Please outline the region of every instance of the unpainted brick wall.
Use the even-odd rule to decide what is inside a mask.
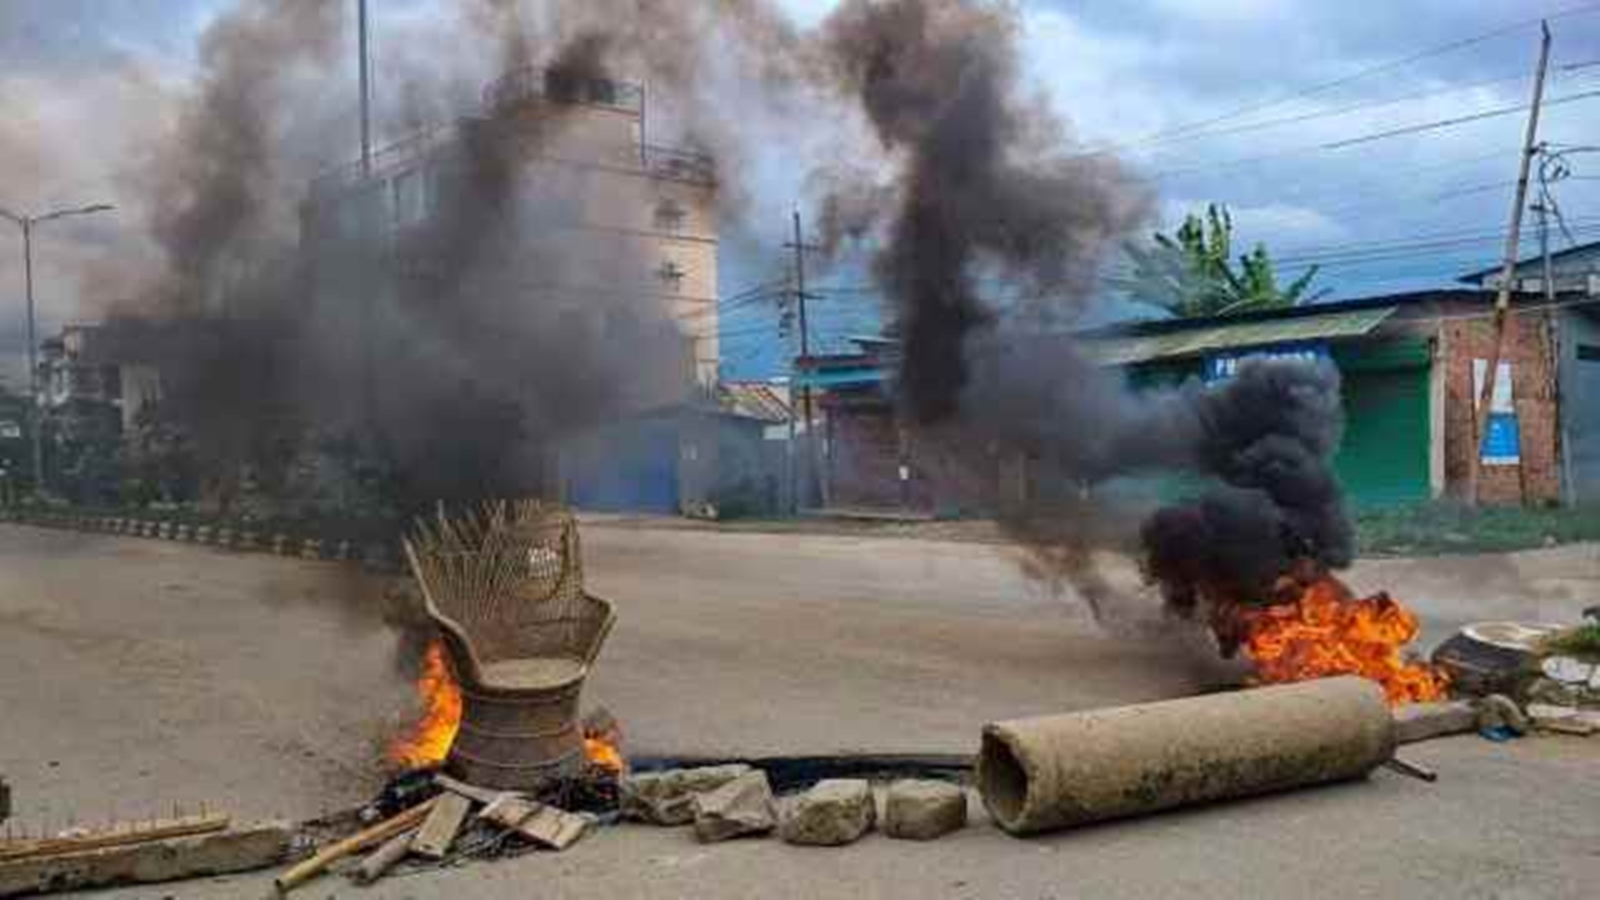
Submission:
[[[1557,411],[1551,344],[1543,315],[1525,313],[1512,315],[1508,322],[1504,361],[1512,364],[1513,396],[1519,422],[1521,458],[1530,502],[1560,500]],[[1494,338],[1493,320],[1485,317],[1442,322],[1441,342],[1446,370],[1446,446],[1445,450],[1446,482],[1451,495],[1460,496],[1465,488],[1474,440],[1473,407],[1474,402],[1473,359],[1488,359],[1492,354]],[[1482,466],[1480,472],[1480,500],[1490,503],[1515,503],[1521,499],[1519,466]]]

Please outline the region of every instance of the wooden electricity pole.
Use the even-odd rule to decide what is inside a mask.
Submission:
[[[796,487],[803,487],[808,497],[820,471],[817,460],[811,384],[808,376],[810,355],[805,274],[805,252],[812,248],[804,243],[801,213],[797,209],[792,213],[793,241],[785,246],[794,249],[795,296],[799,330],[800,366],[791,368],[793,373],[804,375],[800,395],[804,419],[804,475],[797,478],[791,468],[791,498],[796,512],[800,507],[800,494]],[[790,398],[791,402],[790,418],[792,429],[794,395],[792,374]],[[791,429],[791,458],[793,458],[793,438]]]
[[[1539,151],[1537,142],[1539,120],[1552,40],[1547,21],[1541,21],[1541,43],[1524,143],[1520,163],[1520,170],[1506,243],[1504,260],[1494,308],[1494,337],[1482,388],[1473,410],[1473,444],[1470,449],[1465,498],[1469,505],[1478,505],[1480,496],[1483,444],[1487,434],[1500,362],[1506,351],[1510,302],[1520,247],[1521,228],[1529,184],[1532,161]],[[1525,458],[1519,458],[1518,466],[1525,465]]]

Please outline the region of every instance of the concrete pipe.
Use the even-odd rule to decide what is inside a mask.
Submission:
[[[1005,831],[1022,835],[1188,805],[1361,777],[1391,757],[1395,744],[1391,716],[1382,690],[1375,683],[1355,677],[1341,677],[1222,694],[990,724],[984,729],[977,771],[978,786],[990,815]]]

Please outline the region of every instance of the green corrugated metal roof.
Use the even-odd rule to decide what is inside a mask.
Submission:
[[[1396,307],[1382,307],[1289,318],[1221,324],[1148,335],[1128,335],[1084,340],[1080,346],[1090,358],[1104,365],[1125,365],[1199,355],[1220,350],[1338,338],[1358,337],[1369,333],[1393,313]]]

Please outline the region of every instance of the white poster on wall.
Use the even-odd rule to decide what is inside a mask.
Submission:
[[[1499,466],[1519,465],[1520,461],[1520,437],[1513,390],[1513,368],[1511,363],[1502,361],[1498,366],[1493,395],[1491,399],[1487,427],[1481,448],[1481,464]],[[1473,400],[1475,409],[1481,398],[1488,362],[1482,358],[1473,360]]]

